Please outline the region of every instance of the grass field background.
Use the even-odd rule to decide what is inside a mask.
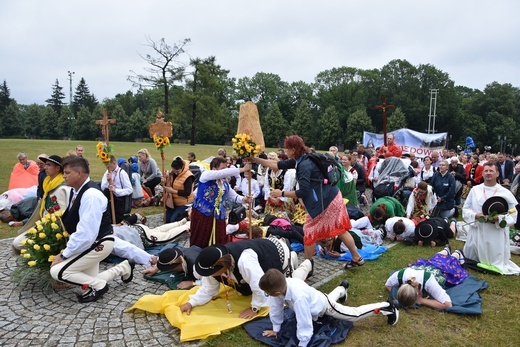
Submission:
[[[489,282],[489,288],[482,292],[484,314],[480,316],[465,316],[440,312],[427,308],[416,310],[402,310],[399,323],[394,327],[386,326],[386,319],[379,317],[371,318],[355,323],[346,341],[338,346],[385,346],[394,345],[417,346],[520,346],[520,276],[496,276],[469,271],[474,275]],[[386,279],[392,271],[403,267],[417,259],[431,257],[439,248],[403,246],[398,245],[385,252],[378,261],[368,262],[362,267],[351,270],[318,289],[328,293],[343,279],[347,278],[351,283],[347,304],[353,306],[386,300],[388,294],[384,286]],[[79,144],[85,147],[85,157],[89,160],[93,179],[100,180],[105,168],[96,156],[95,142],[91,141],[12,140],[0,140],[1,155],[0,168],[0,191],[6,191],[12,168],[17,161],[16,156],[20,151],[26,152],[32,161],[40,153],[64,155]],[[230,347],[241,346],[265,346],[253,340],[242,328],[236,328],[225,332],[220,336],[210,338],[204,343],[208,346]],[[165,149],[165,168],[168,168],[172,160],[177,154],[186,159],[188,151],[194,151],[200,160],[216,154],[220,146],[200,145],[193,146],[174,144]],[[127,158],[134,154],[141,148],[147,148],[157,162],[161,166],[160,154],[151,143],[128,143],[112,142],[115,157]],[[16,236],[16,230],[0,222],[0,238]],[[161,213],[161,207],[150,207],[142,209],[146,214]],[[453,249],[463,247],[463,242],[451,241]],[[513,261],[520,265],[520,256],[513,255]],[[231,154],[232,150],[230,146],[222,146]]]

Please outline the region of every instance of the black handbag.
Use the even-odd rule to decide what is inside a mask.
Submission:
[[[232,209],[229,215],[228,220],[228,224],[236,225],[246,218],[246,208],[242,205]]]

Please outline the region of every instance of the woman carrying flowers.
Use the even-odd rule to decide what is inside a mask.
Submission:
[[[26,239],[26,234],[29,229],[35,226],[36,222],[49,213],[53,213],[58,211],[62,208],[59,206],[67,206],[70,189],[64,184],[63,171],[61,164],[62,158],[56,155],[52,155],[48,157],[39,157],[39,160],[45,163],[45,171],[47,175],[43,182],[43,196],[38,205],[35,211],[27,223],[19,231],[20,235],[14,239],[13,246],[15,250],[20,250],[22,247],[22,240]]]
[[[231,176],[251,170],[251,165],[249,162],[240,168],[226,168],[226,159],[222,157],[215,157],[210,164],[210,169],[203,172],[200,177],[196,195],[191,214],[191,226],[190,245],[194,245],[204,248],[214,244],[223,244],[227,242],[226,231],[226,212],[223,201],[227,200],[239,203],[248,203],[252,202],[252,198],[239,196],[230,186],[228,182],[225,178]]]

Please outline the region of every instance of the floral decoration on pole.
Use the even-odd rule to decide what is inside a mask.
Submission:
[[[164,136],[161,134],[154,134],[153,137],[153,139],[156,149],[160,151],[162,160],[165,160],[164,153],[164,148],[169,145],[170,145],[170,141],[168,136]]]
[[[256,144],[252,139],[251,135],[245,133],[241,133],[236,135],[232,140],[232,146],[237,156],[245,160],[251,158],[260,153],[261,149],[261,146]],[[252,239],[252,219],[251,212],[253,203],[251,202],[249,205],[249,211],[248,215],[249,223],[249,238]],[[251,193],[251,181],[249,178],[248,183],[248,189],[250,195]]]
[[[104,142],[99,141],[96,147],[97,151],[97,155],[103,164],[108,168],[110,160],[110,156],[112,152],[112,145],[108,145]]]
[[[248,134],[237,134],[232,140],[232,146],[237,156],[243,158],[253,157],[254,155],[259,154],[261,150],[261,146],[252,141],[252,137]]]

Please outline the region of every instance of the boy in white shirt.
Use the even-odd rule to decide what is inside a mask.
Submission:
[[[297,322],[297,330],[296,335],[299,341],[299,346],[306,347],[313,335],[313,321],[326,314],[338,319],[354,322],[368,317],[380,314],[387,316],[389,325],[395,325],[398,321],[399,313],[396,307],[390,302],[383,302],[354,307],[345,306],[337,303],[338,300],[342,301],[346,300],[349,283],[346,279],[329,294],[325,294],[310,286],[300,279],[292,278],[286,278],[278,269],[270,269],[260,278],[259,287],[269,296],[270,318],[273,325],[273,330],[265,330],[262,336],[272,336],[276,337],[281,328],[284,316],[284,302],[294,311]]]

